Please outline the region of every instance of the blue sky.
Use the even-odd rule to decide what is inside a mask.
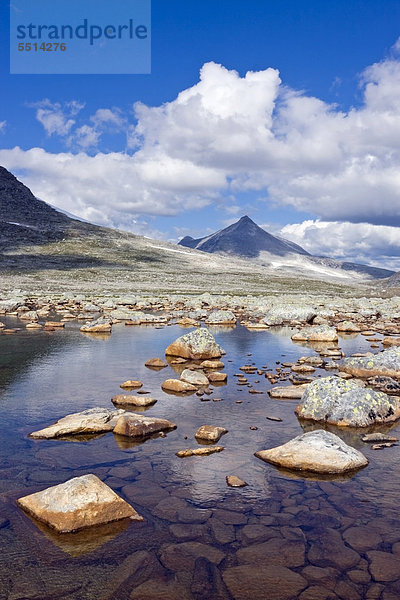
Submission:
[[[314,253],[400,269],[400,42],[400,1],[367,0],[290,0],[228,0],[210,1],[152,0],[152,67],[150,75],[9,75],[8,2],[0,3],[0,83],[0,162],[22,179],[38,197],[91,221],[173,241],[186,234],[197,237],[223,227],[246,213],[270,231],[288,237]]]

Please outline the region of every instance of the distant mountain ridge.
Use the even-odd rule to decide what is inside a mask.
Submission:
[[[328,269],[334,272],[352,272],[377,279],[390,277],[394,272],[390,270],[347,262],[319,256],[313,256],[300,246],[288,240],[274,236],[260,227],[246,215],[242,217],[235,223],[208,236],[197,239],[187,236],[180,241],[179,245],[211,253],[234,255],[238,257],[261,261],[267,265],[274,266],[298,268],[321,270]],[[277,257],[282,258],[283,262],[275,262]],[[299,257],[304,257],[303,263],[299,263]]]

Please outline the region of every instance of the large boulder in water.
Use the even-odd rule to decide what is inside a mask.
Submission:
[[[166,355],[176,356],[184,358],[196,359],[203,359],[220,358],[225,352],[217,343],[208,329],[204,328],[199,328],[178,338],[166,348]]]
[[[310,322],[317,314],[314,308],[309,306],[294,305],[282,303],[281,305],[272,307],[264,317],[263,322],[269,325],[280,325],[285,322],[294,321],[292,320]]]
[[[340,365],[340,370],[358,377],[371,377],[375,375],[400,378],[400,347],[393,347],[383,351],[373,355],[373,354],[363,357],[351,357],[344,359]]]
[[[129,517],[135,520],[143,521],[142,517],[125,501],[116,494],[113,490],[94,475],[89,474],[73,478],[66,482],[36,493],[20,498],[17,502],[22,509],[61,533],[70,532],[91,526],[103,524]]]
[[[400,418],[400,403],[399,399],[391,397],[382,392],[362,387],[353,381],[332,376],[313,381],[307,387],[295,412],[298,417],[315,421],[320,421],[341,426],[365,427],[380,423],[392,422]]]
[[[267,462],[284,468],[305,471],[330,474],[342,473],[365,467],[368,463],[367,458],[360,452],[349,446],[335,434],[322,430],[316,430],[301,435],[280,446],[267,450],[256,452],[255,456]]]

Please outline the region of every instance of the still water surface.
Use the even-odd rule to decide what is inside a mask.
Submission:
[[[0,335],[0,401],[1,445],[0,486],[0,598],[9,600],[66,598],[75,600],[176,599],[257,599],[400,598],[399,447],[374,452],[359,440],[359,432],[338,432],[348,442],[362,450],[370,461],[368,467],[353,476],[323,481],[284,473],[252,456],[256,451],[284,443],[303,431],[293,412],[297,401],[271,400],[266,392],[270,385],[263,375],[246,376],[262,394],[249,394],[248,388],[238,386],[234,375],[244,363],[274,369],[277,361],[293,362],[302,356],[316,353],[312,348],[291,343],[289,327],[257,332],[240,327],[211,329],[217,340],[226,349],[225,364],[229,384],[215,388],[208,402],[194,396],[179,397],[161,392],[161,381],[178,376],[171,367],[156,372],[143,366],[148,358],[164,355],[165,347],[185,331],[176,325],[165,327],[115,325],[111,337],[80,334],[78,323],[71,322],[61,331],[21,331],[13,336]],[[144,524],[122,522],[84,532],[60,536],[30,519],[15,506],[15,499],[86,473],[95,473],[146,518]],[[164,438],[156,437],[139,444],[110,434],[79,440],[30,440],[27,435],[67,414],[97,406],[112,407],[111,396],[120,393],[120,382],[137,378],[158,402],[146,413],[174,421],[179,426]],[[193,433],[203,424],[221,425],[230,431],[219,442],[226,450],[207,457],[176,458],[177,450],[198,447]],[[360,335],[338,341],[345,353],[370,351],[369,343]],[[248,482],[247,488],[229,489],[225,477],[233,473]],[[18,326],[17,319],[7,318],[7,326]],[[283,422],[269,421],[266,416],[279,416]],[[332,374],[317,369],[316,375]]]

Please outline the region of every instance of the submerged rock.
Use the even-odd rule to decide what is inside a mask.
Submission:
[[[340,366],[341,370],[357,377],[370,377],[375,375],[379,375],[391,377],[400,378],[400,347],[392,347],[392,348],[385,350],[374,355],[369,353],[367,356],[355,357],[350,357],[343,360]]]
[[[307,327],[302,329],[296,333],[292,335],[291,339],[294,341],[310,341],[333,342],[338,340],[338,336],[335,328],[324,325],[317,325],[319,326]]]
[[[223,434],[227,434],[228,430],[222,427],[215,426],[209,425],[203,425],[196,431],[195,436],[196,440],[205,441],[218,442],[220,438]]]
[[[255,456],[267,462],[284,468],[321,473],[341,473],[361,468],[368,464],[367,458],[360,452],[349,446],[334,434],[323,430],[317,430],[300,435],[283,445],[272,449],[256,452]]]
[[[133,438],[142,438],[157,432],[175,429],[177,427],[176,424],[165,419],[148,417],[131,413],[127,413],[120,416],[113,430],[114,434],[116,434]]]
[[[362,387],[356,382],[331,376],[313,381],[306,389],[299,404],[296,408],[295,413],[299,418],[310,419],[316,421],[321,421],[341,426],[364,427],[379,423],[391,422],[400,418],[400,400],[390,397],[383,393]]]
[[[65,483],[50,487],[45,490],[23,497],[17,500],[18,505],[24,510],[61,533],[76,531],[83,528],[107,523],[129,517],[134,520],[143,521],[142,517],[125,501],[116,494],[113,490],[94,475],[89,474],[71,479]]]
[[[199,359],[205,359],[220,358],[225,352],[216,342],[213,336],[207,328],[199,328],[178,338],[171,344],[167,348],[165,352],[168,355],[176,356],[184,358]]]
[[[113,430],[116,424],[118,419],[125,411],[118,409],[110,409],[99,407],[68,415],[60,419],[55,423],[41,430],[30,433],[30,437],[48,439],[60,437],[65,435],[78,434],[90,434],[107,432]]]

